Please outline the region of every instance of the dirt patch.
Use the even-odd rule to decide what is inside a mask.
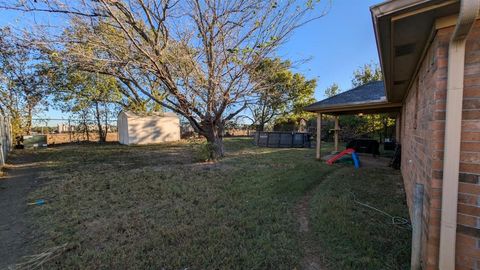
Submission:
[[[309,221],[309,211],[310,209],[309,205],[312,195],[310,190],[307,194],[305,194],[297,204],[295,208],[295,213],[298,224],[298,230],[300,233],[300,239],[301,245],[304,249],[304,255],[300,263],[301,269],[308,270],[324,270],[325,260],[321,252],[321,249],[318,242],[314,241],[313,233],[311,233]]]
[[[37,206],[27,206],[27,194],[34,188],[40,184],[37,178],[38,172],[41,164],[35,162],[35,157],[32,155],[21,155],[10,160],[10,163],[6,166],[5,175],[0,178],[0,238],[2,243],[0,246],[0,269],[6,268],[10,265],[16,263],[23,256],[31,253],[28,247],[32,246],[31,243],[35,238],[25,219],[28,208]]]

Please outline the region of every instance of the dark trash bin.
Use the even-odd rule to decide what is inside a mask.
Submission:
[[[348,143],[346,148],[351,148],[355,149],[356,152],[361,153],[370,153],[374,155],[378,155],[380,154],[379,149],[379,145],[378,141],[371,139],[354,139]]]

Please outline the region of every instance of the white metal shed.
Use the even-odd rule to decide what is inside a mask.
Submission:
[[[117,121],[119,142],[125,145],[132,145],[155,144],[180,140],[180,121],[178,116],[174,113],[169,112],[165,113],[141,114],[128,111],[123,111],[119,113]]]
[[[7,155],[10,151],[12,148],[12,136],[11,125],[9,119],[5,117],[0,114],[0,170],[5,163]]]

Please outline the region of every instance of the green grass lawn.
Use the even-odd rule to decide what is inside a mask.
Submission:
[[[408,216],[402,182],[398,172],[393,172],[388,168],[370,168],[353,171],[344,167],[327,176],[325,180],[317,186],[311,201],[311,218],[316,239],[324,247],[327,263],[333,269],[409,269],[410,247],[410,241],[411,233],[409,224],[403,224],[404,220],[397,219]],[[385,213],[367,207],[372,206]]]
[[[314,159],[314,149],[275,149],[254,147],[249,139],[226,139],[227,157],[218,163],[203,163],[198,161],[197,148],[190,143],[131,147],[116,145],[95,145],[65,146],[36,151],[37,159],[49,164],[42,174],[45,184],[29,196],[31,200],[43,198],[49,202],[45,205],[33,207],[29,212],[32,222],[40,234],[36,246],[39,251],[68,243],[68,249],[45,265],[45,269],[291,269],[299,269],[304,253],[294,207],[306,193],[311,192],[309,215],[311,232],[325,257],[325,263],[332,269],[408,269],[410,237],[410,231],[392,224],[381,214],[354,203],[352,193],[361,201],[398,216],[408,216],[399,173],[388,169],[362,169],[355,171],[351,165],[328,166]],[[27,150],[12,155],[30,154]]]

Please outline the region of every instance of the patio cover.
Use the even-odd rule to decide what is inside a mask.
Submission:
[[[374,81],[341,93],[334,96],[312,104],[304,108],[306,111],[336,115],[344,114],[369,113],[376,113],[393,112],[398,111],[401,106],[401,103],[394,103],[388,102],[386,98],[384,85],[383,81]]]
[[[312,104],[304,108],[304,110],[317,113],[317,127],[316,150],[316,158],[320,160],[321,156],[320,150],[321,148],[321,128],[322,114],[328,114],[336,116],[335,117],[334,140],[335,144],[335,152],[338,152],[339,135],[340,129],[338,119],[338,115],[351,114],[360,114],[395,113],[397,117],[396,121],[400,124],[400,111],[402,103],[396,103],[388,102],[385,93],[384,81],[373,81],[336,95]],[[396,135],[398,139],[400,135],[400,126],[397,124]]]

